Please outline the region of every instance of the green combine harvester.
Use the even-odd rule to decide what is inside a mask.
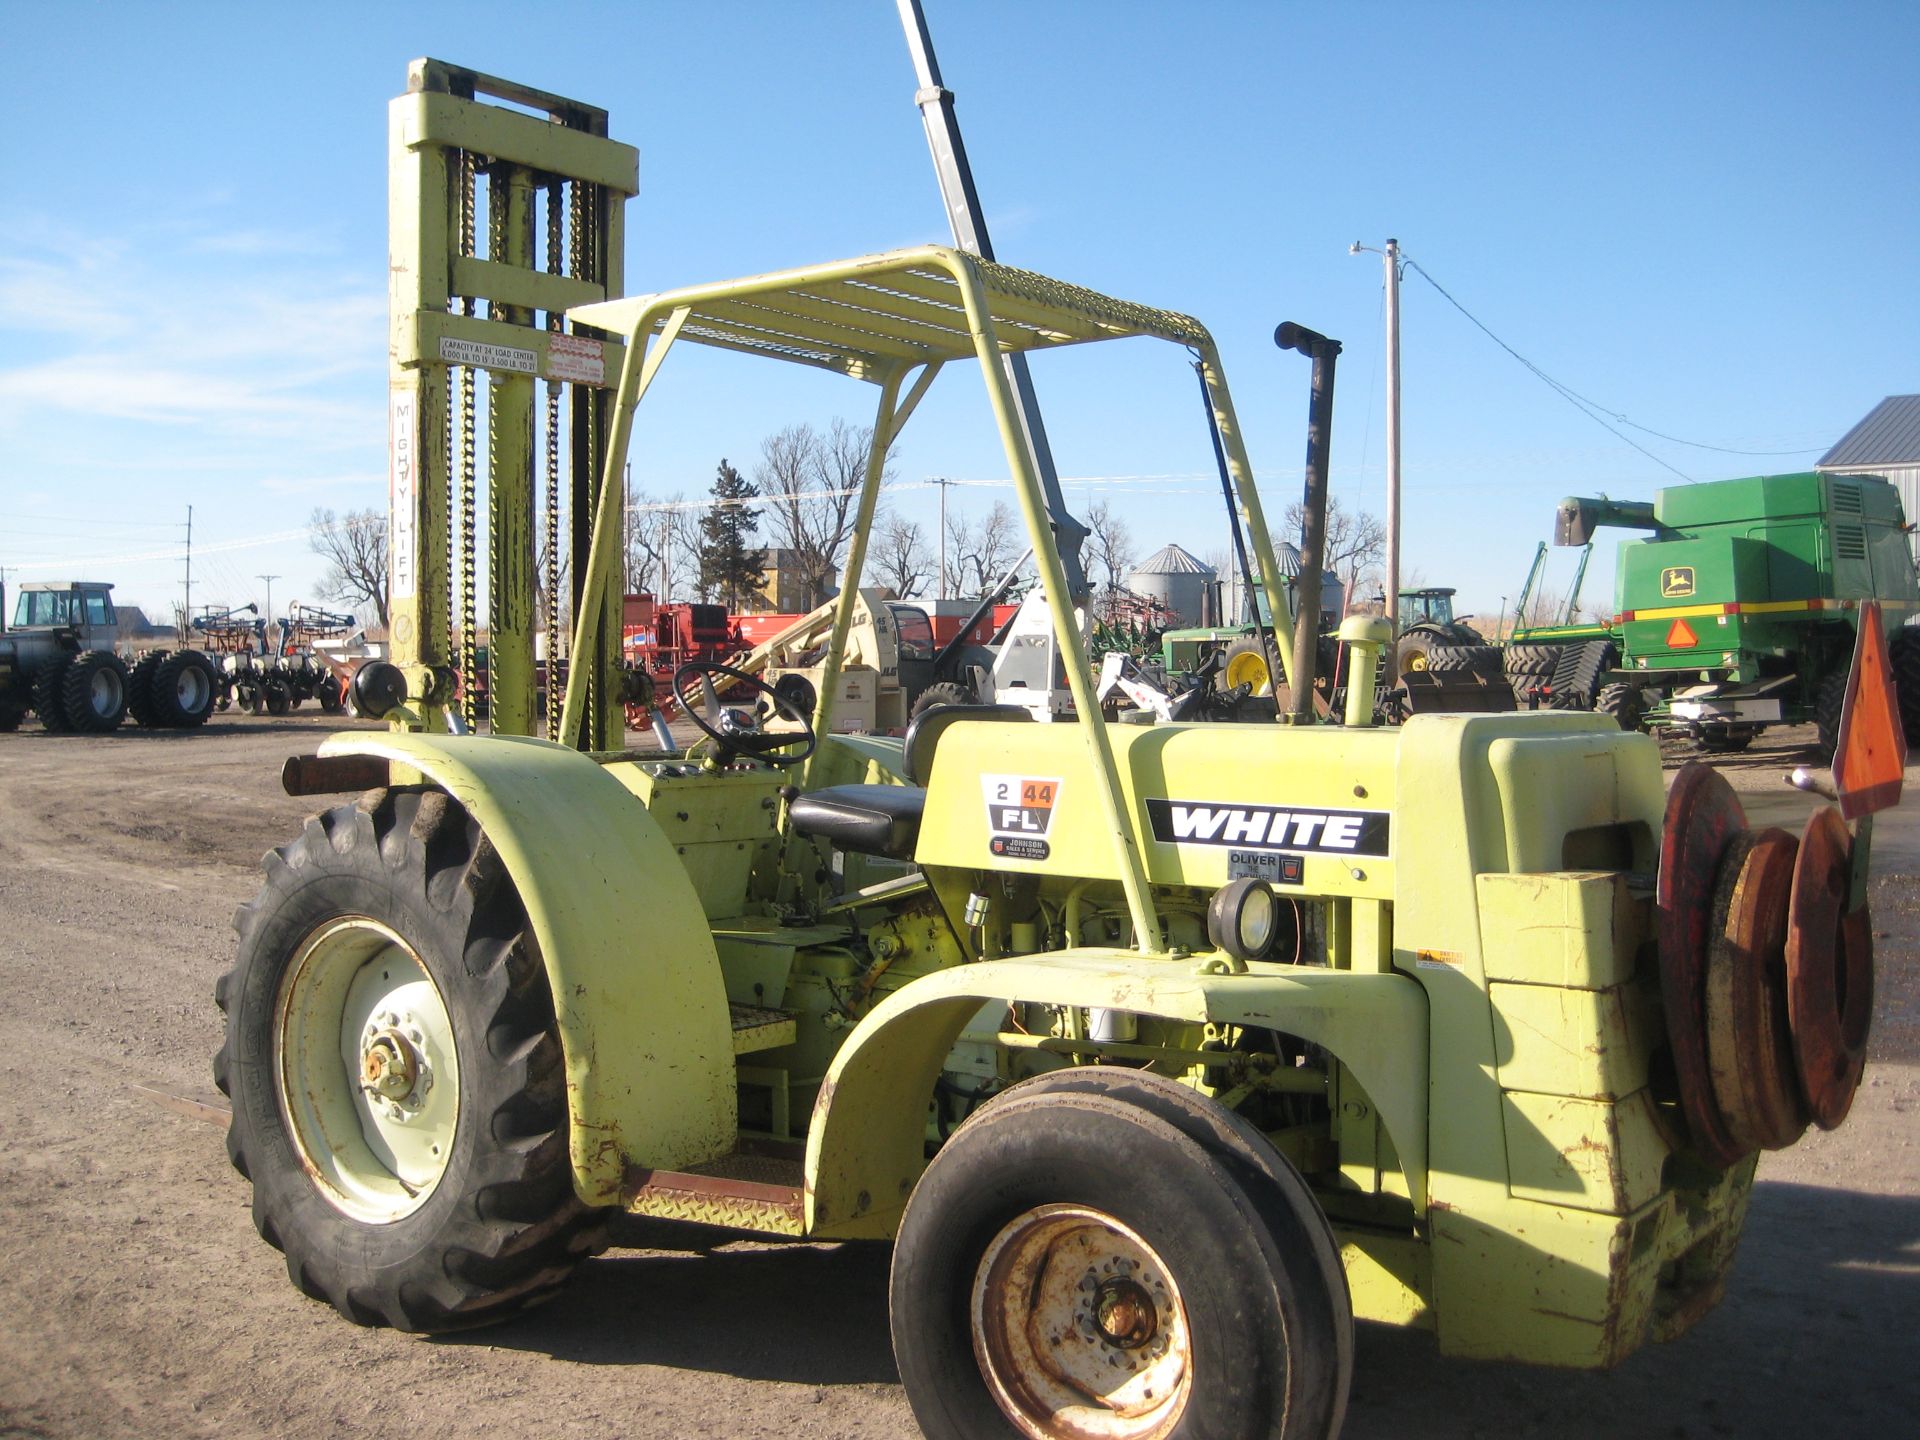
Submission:
[[[1908,526],[1896,488],[1880,477],[1804,473],[1691,484],[1660,490],[1652,503],[1568,497],[1558,509],[1555,542],[1590,546],[1596,529],[1612,525],[1652,532],[1619,548],[1615,615],[1605,632],[1558,637],[1542,631],[1514,637],[1532,644],[1562,643],[1554,678],[1614,645],[1619,651],[1591,702],[1629,729],[1658,725],[1678,729],[1710,753],[1743,750],[1768,725],[1816,723],[1823,755],[1834,750],[1861,601],[1878,600],[1893,626],[1913,618],[1920,601]],[[1920,740],[1920,629],[1906,627],[1893,630],[1889,653],[1900,692],[1901,720],[1910,744]]]

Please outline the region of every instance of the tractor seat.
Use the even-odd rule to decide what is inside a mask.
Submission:
[[[789,806],[789,821],[794,832],[824,839],[843,850],[901,860],[912,858],[926,800],[926,789],[916,786],[873,784],[845,784],[795,796]]]

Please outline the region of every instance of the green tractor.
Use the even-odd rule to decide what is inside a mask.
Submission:
[[[605,138],[605,112],[433,61],[394,106],[393,659],[360,668],[354,702],[392,728],[336,735],[283,771],[290,794],[341,796],[265,860],[264,887],[238,914],[238,958],[215,992],[227,1027],[214,1072],[233,1105],[228,1151],[253,1190],[252,1218],[299,1288],[359,1324],[438,1332],[499,1321],[556,1295],[623,1212],[793,1238],[892,1241],[891,1335],[908,1402],[928,1436],[1332,1438],[1344,1418],[1358,1318],[1428,1328],[1447,1355],[1602,1368],[1697,1321],[1725,1288],[1760,1153],[1841,1118],[1861,1074],[1853,1024],[1870,993],[1871,927],[1856,885],[1867,851],[1830,808],[1806,852],[1827,920],[1801,942],[1825,1006],[1817,1035],[1757,1001],[1786,911],[1752,906],[1793,865],[1793,837],[1748,830],[1730,791],[1703,766],[1668,800],[1654,743],[1585,714],[1433,714],[1381,728],[1363,697],[1342,726],[1104,722],[1060,556],[1066,527],[1027,444],[1005,355],[1121,341],[1197,367],[1278,630],[1293,624],[1215,340],[1199,321],[932,245],[618,299],[620,198],[635,191],[635,152]],[[804,717],[756,679],[704,661],[674,677],[702,739],[688,748],[630,749],[618,716],[623,466],[652,435],[645,393],[686,344],[865,381],[876,417],[825,668],[844,660],[891,445],[943,369],[984,388],[1032,547],[1075,713],[1049,725],[1019,707],[937,707],[897,739],[834,734],[835,686]],[[533,707],[532,564],[494,567],[491,735],[459,734],[448,620],[482,526],[459,524],[465,366],[486,366],[501,447],[549,440],[557,491],[571,497],[572,661],[549,739]],[[536,193],[586,226],[566,275],[536,269],[527,224],[489,265],[449,263],[480,153],[501,206]],[[495,457],[483,527],[496,554],[531,561],[534,469],[520,450]],[[572,445],[538,424],[529,367],[563,391]],[[1358,666],[1372,667],[1386,626],[1349,619]],[[1709,964],[1739,1007],[1727,1048]],[[1838,1063],[1799,1072],[1784,1057],[1803,1041]]]
[[[1647,530],[1648,537],[1623,543],[1619,548],[1614,634],[1620,655],[1596,696],[1595,706],[1628,728],[1651,724],[1679,731],[1708,753],[1742,751],[1769,725],[1815,723],[1822,754],[1834,752],[1861,603],[1876,600],[1893,626],[1889,648],[1908,743],[1920,743],[1920,631],[1900,623],[1920,613],[1920,590],[1898,490],[1881,477],[1807,472],[1692,484],[1661,489],[1652,504],[1569,497],[1559,508],[1556,543],[1586,545],[1603,525]]]
[[[1465,670],[1500,675],[1499,653],[1478,630],[1466,622],[1473,617],[1454,613],[1453,598],[1458,591],[1450,587],[1429,587],[1398,592],[1396,656],[1400,675],[1433,670]]]

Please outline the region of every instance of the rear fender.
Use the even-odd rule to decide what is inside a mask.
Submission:
[[[952,1045],[982,1004],[997,1000],[1113,1009],[1195,1023],[1242,1024],[1285,1031],[1326,1048],[1350,1069],[1376,1105],[1403,1167],[1417,1212],[1426,1209],[1427,1004],[1422,988],[1404,976],[1265,964],[1244,975],[1195,974],[1191,962],[1110,949],[1081,949],[958,966],[925,976],[895,992],[860,1022],[834,1059],[816,1104],[806,1154],[806,1208],[808,1233],[850,1238],[890,1236],[924,1165],[925,1106]]]
[[[464,805],[500,855],[528,912],[551,986],[567,1075],[571,1152],[576,1191],[590,1205],[618,1205],[629,1168],[680,1170],[730,1151],[736,1135],[736,1095],[729,1011],[714,946],[697,896],[659,826],[618,780],[580,752],[535,738],[363,733],[337,735],[321,746],[321,756],[373,755],[416,771]]]

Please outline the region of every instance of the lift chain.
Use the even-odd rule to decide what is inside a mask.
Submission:
[[[544,585],[546,649],[546,732],[549,740],[559,739],[559,567],[560,469],[559,458],[560,382],[549,380],[546,393],[545,461],[546,465],[545,560]],[[547,269],[550,274],[562,274],[563,259],[561,210],[566,182],[555,178],[548,191],[546,206],[547,236]],[[547,320],[549,330],[558,334],[564,326],[561,313],[549,310]]]
[[[597,233],[598,187],[577,180],[571,184],[570,211],[571,270],[574,278],[595,282],[600,278],[592,261],[596,251]],[[594,427],[588,424],[583,445],[576,441],[576,465],[585,467],[585,476],[575,475],[576,487],[584,477],[584,490],[573,497],[576,506],[584,505],[586,515],[598,514],[599,458]],[[595,682],[598,666],[593,655],[570,656],[571,663],[587,667],[584,696],[584,734],[592,745],[599,702]],[[585,577],[576,571],[572,582],[577,593],[583,593]],[[575,412],[577,419],[588,411],[590,399]],[[583,561],[589,547],[580,545],[576,552]],[[567,737],[570,743],[578,743],[578,737]]]
[[[476,524],[476,376],[473,366],[459,366],[459,527],[455,542],[455,572],[460,592],[457,662],[460,679],[460,712],[469,734],[473,731],[476,712],[475,689],[477,681]],[[459,203],[460,255],[474,256],[476,167],[473,153],[462,150],[459,163]],[[461,299],[462,315],[472,318],[476,304],[470,295]]]

